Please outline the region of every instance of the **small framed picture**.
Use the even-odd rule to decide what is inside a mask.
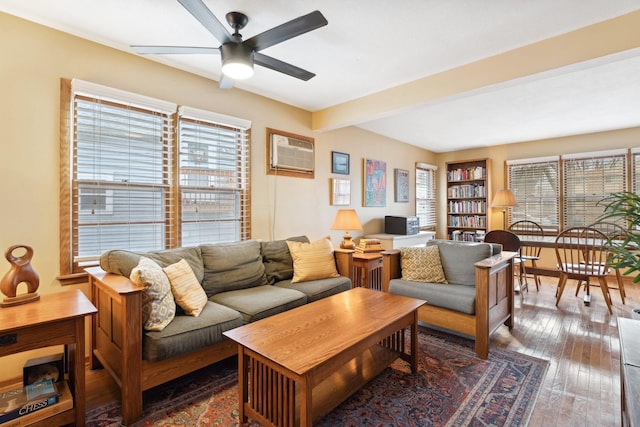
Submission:
[[[348,175],[350,174],[350,154],[334,151],[332,151],[332,173]]]
[[[399,169],[395,168],[395,202],[409,202],[409,170]]]
[[[338,206],[346,206],[350,205],[351,201],[351,195],[350,180],[344,179],[331,178],[331,205]]]

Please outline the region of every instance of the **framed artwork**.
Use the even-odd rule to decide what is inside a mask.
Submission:
[[[350,205],[351,201],[351,193],[350,180],[346,179],[341,179],[333,178],[330,179],[331,183],[331,191],[330,197],[331,205],[340,206],[346,206]]]
[[[409,202],[409,171],[407,170],[395,168],[395,202]]]
[[[386,162],[382,161],[364,158],[364,175],[363,179],[364,183],[363,200],[363,206],[368,207],[386,207]]]
[[[348,175],[350,174],[350,154],[334,151],[332,151],[332,173]]]

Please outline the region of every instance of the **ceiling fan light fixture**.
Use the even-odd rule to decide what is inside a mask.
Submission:
[[[234,80],[241,80],[249,78],[254,74],[253,50],[240,43],[227,43],[221,46],[222,64],[222,73]]]

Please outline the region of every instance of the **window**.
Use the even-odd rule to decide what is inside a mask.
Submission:
[[[627,191],[626,149],[606,152],[586,153],[567,156],[563,156],[563,160],[564,228],[589,225],[597,221],[604,212],[604,207],[597,203],[611,193]]]
[[[190,246],[205,242],[237,241],[249,238],[249,229],[246,225],[250,218],[250,201],[248,196],[249,148],[246,132],[241,132],[228,124],[234,122],[234,118],[227,118],[204,111],[184,107],[180,107],[179,116],[179,138],[180,142],[179,163],[179,185],[182,210],[181,246]]]
[[[507,161],[508,177],[508,186],[515,194],[518,206],[510,209],[510,222],[522,220],[531,220],[539,223],[548,234],[556,234],[563,229],[578,226],[586,226],[596,222],[604,212],[604,206],[598,202],[612,193],[627,191],[629,179],[636,185],[640,182],[636,170],[636,161],[640,166],[640,160],[634,152],[624,149],[587,153],[572,154],[554,157]],[[631,160],[633,176],[629,177],[628,159],[629,153],[633,153]]]
[[[420,163],[416,163],[416,215],[419,219],[420,229],[435,229],[436,225],[436,215],[437,211],[436,196],[436,188],[435,175],[437,168],[431,165]]]
[[[554,157],[513,161],[508,161],[508,187],[514,194],[518,203],[516,207],[509,208],[510,223],[523,220],[533,221],[541,225],[544,230],[550,234],[557,234],[559,221],[559,157]]]
[[[175,104],[76,80],[72,82],[64,80],[62,84],[63,109],[61,121],[61,275],[81,273],[84,267],[96,264],[101,253],[111,249],[146,251],[211,242],[243,240],[249,237],[249,188],[248,121],[182,107],[179,114]]]

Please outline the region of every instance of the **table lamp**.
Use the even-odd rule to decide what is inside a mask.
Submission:
[[[334,221],[331,227],[332,230],[341,230],[345,231],[340,247],[344,249],[355,249],[355,243],[353,242],[349,231],[362,230],[362,228],[355,209],[339,209],[336,214]]]
[[[516,199],[513,193],[508,189],[502,189],[497,192],[493,198],[491,206],[493,208],[502,208],[503,220],[503,229],[506,230],[507,229],[506,222],[506,209],[509,207],[513,207],[518,206]]]

